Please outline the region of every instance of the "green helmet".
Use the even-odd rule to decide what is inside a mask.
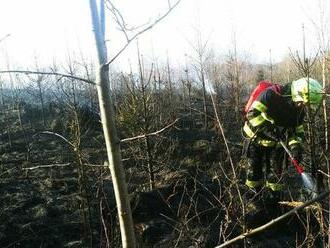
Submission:
[[[317,80],[310,78],[302,78],[292,82],[291,88],[292,100],[295,102],[299,102],[308,103],[308,102],[312,105],[318,105],[321,103],[324,93],[323,89],[319,82]]]

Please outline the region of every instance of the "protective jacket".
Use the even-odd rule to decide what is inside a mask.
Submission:
[[[288,142],[289,146],[293,146],[298,145],[303,142],[304,136],[303,121],[305,114],[304,109],[297,107],[292,100],[291,91],[291,83],[286,85],[268,88],[258,96],[251,106],[246,116],[246,121],[243,129],[245,136],[253,141],[253,142],[265,147],[275,147],[277,144],[278,130],[282,130],[282,136],[286,132],[288,136]]]

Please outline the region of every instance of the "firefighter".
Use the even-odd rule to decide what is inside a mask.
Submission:
[[[259,191],[263,186],[269,189],[273,192],[279,192],[283,190],[282,173],[282,166],[285,152],[279,143],[280,140],[285,140],[295,158],[299,161],[302,155],[302,144],[304,140],[304,133],[303,122],[305,114],[305,105],[310,104],[311,108],[316,110],[322,101],[323,93],[322,87],[317,80],[309,78],[302,78],[285,85],[274,85],[263,90],[253,101],[246,114],[246,120],[243,129],[244,136],[248,141],[247,156],[249,159],[247,174],[247,178],[245,184],[254,191]]]

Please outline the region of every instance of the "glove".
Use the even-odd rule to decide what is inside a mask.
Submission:
[[[300,146],[301,145],[295,144],[291,146],[290,149],[292,155],[298,162],[301,161],[302,157],[302,147]]]
[[[273,127],[270,129],[263,130],[263,134],[268,138],[276,142],[280,141],[281,140],[285,140],[285,129],[282,127]]]
[[[266,134],[267,139],[277,142],[279,141],[279,139],[275,133],[273,132],[264,132],[265,136]]]
[[[276,136],[278,139],[278,140],[282,141],[286,140],[286,135],[285,137],[286,129],[284,127],[276,126],[275,128],[275,132]]]

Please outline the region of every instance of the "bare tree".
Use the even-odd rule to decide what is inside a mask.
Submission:
[[[319,0],[318,3],[319,19],[317,23],[310,18],[316,29],[317,33],[320,50],[321,57],[322,79],[322,85],[325,93],[327,89],[326,81],[327,69],[327,62],[329,61],[328,57],[329,51],[329,43],[330,41],[328,27],[328,16],[326,16],[326,1],[322,0]],[[327,107],[327,100],[325,96],[322,105],[323,105],[324,127],[325,149],[325,155],[329,149],[329,137]],[[327,243],[330,248],[330,232],[329,234],[330,226],[330,221],[328,224],[328,238]],[[326,156],[327,164],[327,171],[329,174],[330,169],[327,157]],[[330,185],[330,177],[327,178],[328,185]],[[330,218],[330,211],[328,216]],[[330,204],[328,209],[329,211]]]
[[[106,64],[107,60],[107,50],[105,44],[105,24],[104,1],[100,1],[99,12],[95,0],[90,0],[90,5],[96,43],[98,51],[99,65],[96,82],[102,123],[106,144],[110,170],[111,172],[116,198],[123,247],[135,247],[135,236],[133,227],[133,223],[130,205],[128,197],[125,175],[122,163],[119,138],[118,137],[114,119],[115,115],[109,88],[110,84],[108,75],[109,71],[109,65]]]
[[[237,41],[236,34],[234,31],[233,38],[233,46],[232,51],[230,57],[229,64],[230,62],[233,71],[232,72],[232,79],[234,86],[234,90],[235,108],[236,119],[239,123],[240,121],[240,95],[241,84],[240,75],[240,65],[238,60],[237,47]]]
[[[193,127],[193,122],[192,105],[192,96],[191,92],[192,86],[192,81],[189,76],[189,71],[187,63],[187,60],[185,63],[185,70],[184,68],[185,76],[185,86],[187,87],[188,93],[188,99],[189,117],[190,121],[189,128],[192,129]],[[183,89],[184,91],[185,93],[185,89]],[[185,56],[186,58],[186,55]]]
[[[40,104],[41,110],[41,116],[44,128],[45,126],[46,128],[45,108],[45,104],[44,95],[45,88],[44,86],[45,80],[47,76],[42,74],[36,74],[36,77],[33,77],[28,74],[27,75],[32,84],[29,84],[29,88],[28,86],[27,89],[30,94],[35,96],[38,100]],[[36,62],[36,71],[41,71],[41,68],[40,70],[37,60]]]
[[[104,0],[100,0],[99,11],[97,7],[96,0],[90,0],[90,6],[95,37],[98,54],[98,63],[97,82],[96,82],[103,129],[106,144],[110,170],[112,177],[116,199],[120,226],[122,242],[123,247],[135,247],[135,235],[133,227],[133,223],[130,205],[128,196],[124,170],[121,157],[120,143],[115,124],[115,114],[109,88],[110,84],[109,79],[109,66],[121,53],[128,46],[131,41],[144,32],[150,29],[158,22],[166,16],[174,7],[170,5],[168,12],[153,23],[142,30],[136,33],[131,38],[128,35],[125,22],[120,13],[113,5],[111,1],[107,1],[110,5],[116,19],[117,23],[125,35],[127,42],[123,47],[112,59],[108,60],[107,49],[105,43],[105,19]],[[175,7],[180,1],[178,1],[174,6]]]
[[[319,16],[318,21],[314,21],[314,18],[310,18],[310,20],[314,26],[316,30],[317,38],[318,39],[321,63],[321,67],[322,83],[324,90],[326,90],[326,84],[327,62],[327,58],[329,50],[329,44],[330,40],[329,38],[328,25],[327,27],[328,22],[326,14],[326,1],[322,0],[318,0],[318,12]],[[324,126],[325,147],[326,152],[329,149],[328,132],[327,107],[326,106],[326,98],[324,98],[323,103],[323,111],[325,127]]]
[[[190,42],[189,43],[191,46],[193,50],[195,55],[191,57],[193,61],[193,65],[194,69],[197,74],[199,80],[202,85],[203,101],[203,110],[204,122],[203,120],[204,125],[204,129],[207,130],[208,117],[207,102],[206,78],[207,60],[208,60],[209,52],[208,48],[209,38],[205,39],[203,38],[202,33],[202,32],[199,27],[195,29],[196,39],[196,43]]]
[[[160,152],[164,146],[160,145],[167,139],[163,137],[150,137],[150,133],[164,126],[166,122],[172,119],[170,111],[173,109],[172,104],[169,100],[167,89],[157,89],[157,83],[155,67],[152,62],[149,66],[138,47],[138,75],[131,73],[127,75],[123,72],[121,79],[123,86],[121,89],[121,94],[117,114],[118,123],[123,137],[130,137],[134,136],[139,138],[142,142],[130,143],[122,148],[125,156],[134,157],[137,166],[145,170],[149,178],[149,187],[151,191],[155,186],[155,173],[162,170],[156,166],[160,164],[165,164],[160,161],[164,161],[164,153]],[[127,141],[136,139],[134,138],[123,138]],[[160,120],[159,116],[167,117]]]
[[[318,188],[322,182],[321,178],[321,174],[317,173],[319,166],[316,162],[316,152],[315,139],[316,135],[315,128],[315,118],[316,112],[313,113],[310,104],[307,105],[307,117],[308,133],[308,137],[310,152],[311,170],[313,177],[317,178]],[[309,58],[306,55],[305,32],[304,25],[302,26],[303,38],[303,53],[302,58],[297,51],[295,54],[291,51],[290,56],[299,71],[303,76],[303,77],[310,78],[317,59],[317,56]]]
[[[142,57],[140,54],[139,47],[138,49],[138,57],[139,71],[141,88],[142,108],[143,127],[143,131],[146,135],[150,130],[150,120],[151,122],[149,111],[149,106],[148,99],[150,99],[150,96],[148,94],[147,90],[152,78],[153,72],[153,66],[152,66],[149,74],[147,77],[146,83],[145,80],[144,69]],[[154,189],[155,182],[153,164],[153,160],[151,152],[151,146],[150,142],[149,137],[145,137],[144,139],[144,143],[146,151],[146,161],[148,170],[150,190]]]

